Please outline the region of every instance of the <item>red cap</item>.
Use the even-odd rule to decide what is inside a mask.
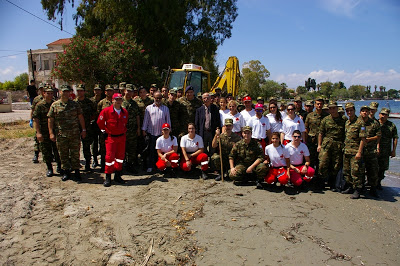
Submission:
[[[165,123],[162,125],[162,129],[165,129],[166,128],[170,129],[170,125],[167,123]]]
[[[123,99],[122,98],[122,94],[118,93],[114,93],[112,97],[112,99],[119,98]]]
[[[250,96],[247,96],[243,98],[243,101],[251,101],[252,100]]]
[[[255,109],[263,109],[263,104],[256,104],[255,107]]]

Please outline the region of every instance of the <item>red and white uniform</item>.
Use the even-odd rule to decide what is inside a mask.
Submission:
[[[267,143],[266,140],[267,134],[267,130],[270,130],[270,124],[268,119],[264,115],[260,118],[256,117],[258,116],[252,116],[246,125],[252,127],[252,138],[257,140],[260,144],[261,145],[263,150],[265,149]]]
[[[292,140],[292,137],[294,130],[298,130],[303,133],[304,131],[305,133],[305,126],[303,121],[297,114],[293,120],[288,116],[287,117],[283,119],[281,132],[285,133],[284,134],[284,141],[285,139],[288,143],[289,142]]]
[[[105,173],[110,174],[116,171],[121,171],[125,154],[126,130],[127,132],[128,113],[122,106],[120,110],[115,110],[113,105],[102,110],[98,118],[97,123],[100,129],[105,131],[108,135],[105,141],[106,148],[105,167]]]
[[[187,154],[191,154],[195,152],[199,149],[204,147],[203,140],[197,133],[193,139],[189,138],[188,134],[182,137],[180,142],[180,146],[185,149],[185,150]],[[190,160],[193,165],[201,165],[201,169],[205,172],[208,168],[208,157],[206,153],[201,153],[195,157],[191,157]],[[186,163],[185,159],[183,157],[180,164],[181,168],[185,171],[189,171],[190,170]]]
[[[253,109],[249,111],[245,110],[242,110],[240,113],[243,117],[246,122],[246,126],[251,117],[255,116],[256,114],[255,109]]]
[[[177,138],[173,136],[166,138],[163,135],[156,140],[156,149],[160,151],[163,155],[164,154],[173,150],[174,150],[174,147],[178,147],[177,140]],[[167,155],[166,159],[171,162],[171,167],[174,168],[178,167],[179,159],[179,155],[174,152],[168,155]],[[157,168],[162,171],[166,169],[166,163],[159,157],[157,162],[156,163]]]
[[[267,175],[265,178],[265,182],[269,184],[273,184],[277,181],[283,185],[288,183],[289,179],[286,168],[287,168],[286,161],[287,158],[291,158],[288,152],[283,145],[279,145],[278,147],[274,147],[272,143],[265,148],[265,155],[269,157],[269,159],[271,166]]]
[[[234,115],[233,116],[230,112],[226,114],[225,114],[223,118],[223,119],[222,123],[223,121],[224,123],[225,119],[230,118],[233,120],[233,125],[232,132],[236,133],[240,133],[242,128],[242,127],[246,126],[246,122],[241,114],[241,113],[238,112]]]
[[[295,166],[299,171],[300,169],[300,173],[298,173],[293,169],[290,170],[290,177],[291,183],[295,185],[295,186],[299,186],[301,185],[303,180],[308,182],[311,180],[315,173],[315,171],[312,167],[308,167],[303,164],[304,155],[305,156],[310,156],[310,154],[308,148],[305,143],[300,143],[300,145],[296,148],[293,144],[292,142],[285,146],[285,148],[289,154],[290,156],[290,161],[291,165]],[[302,174],[301,172],[303,168],[304,167],[307,167],[307,174]]]

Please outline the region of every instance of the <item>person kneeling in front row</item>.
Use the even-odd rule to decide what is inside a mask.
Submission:
[[[156,163],[157,168],[164,173],[164,178],[168,173],[170,177],[177,177],[173,169],[179,167],[179,156],[177,153],[178,148],[177,139],[175,136],[170,135],[170,126],[167,122],[162,125],[162,136],[156,140],[156,148],[158,156],[158,160]]]
[[[281,185],[285,185],[288,183],[290,176],[289,170],[290,160],[290,156],[285,148],[280,141],[280,132],[273,132],[271,138],[272,144],[268,145],[265,149],[266,161],[263,163],[271,165],[268,173],[265,177],[265,182],[268,184],[276,184],[278,181]]]

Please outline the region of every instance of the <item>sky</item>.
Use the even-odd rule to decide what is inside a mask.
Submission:
[[[304,81],[309,77],[316,79],[317,83],[327,81],[335,82],[342,81],[348,87],[353,84],[384,86],[388,89],[400,89],[400,27],[400,1],[395,0],[238,0],[238,17],[233,24],[232,37],[224,41],[217,51],[217,61],[222,71],[229,56],[237,56],[241,65],[251,60],[259,60],[271,73],[269,79],[286,83],[290,89],[300,85],[304,86]],[[59,39],[72,36],[19,9],[5,0],[0,0],[0,81],[12,80],[19,74],[28,71],[26,49],[45,49],[47,44]],[[39,0],[8,0],[25,9],[46,21],[47,19]],[[73,8],[68,8],[65,13],[63,26],[65,31],[74,34]]]

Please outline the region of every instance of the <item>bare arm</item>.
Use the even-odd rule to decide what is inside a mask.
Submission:
[[[48,120],[48,126],[50,137],[50,138],[53,142],[56,141],[56,140],[53,129],[54,127],[54,118],[49,117]]]
[[[86,136],[86,130],[84,118],[82,114],[79,114],[78,116],[81,128],[82,128],[81,137],[84,139]]]
[[[361,138],[361,139],[360,143],[359,148],[355,157],[355,159],[360,160],[362,156],[362,152],[364,147],[366,143],[366,138]]]

